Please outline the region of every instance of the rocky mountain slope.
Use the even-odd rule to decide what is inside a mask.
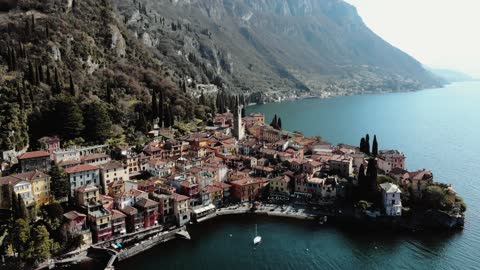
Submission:
[[[381,39],[365,25],[354,7],[340,0],[116,0],[115,4],[119,15],[131,31],[147,46],[154,50],[158,59],[181,74],[201,82],[213,82],[226,85],[231,91],[260,92],[273,98],[294,95],[320,95],[409,90],[438,86],[442,83],[414,59]]]

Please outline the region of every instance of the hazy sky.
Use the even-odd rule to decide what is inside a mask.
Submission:
[[[480,0],[345,0],[355,6],[366,24],[377,34],[390,43],[411,55],[424,64],[428,66],[439,68],[448,68],[464,72],[474,76],[480,78]]]

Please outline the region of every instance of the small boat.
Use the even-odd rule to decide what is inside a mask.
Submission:
[[[253,244],[256,245],[260,243],[262,241],[262,237],[258,235],[257,230],[257,225],[255,225],[255,238],[253,240]]]

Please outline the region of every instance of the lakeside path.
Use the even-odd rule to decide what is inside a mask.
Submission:
[[[314,212],[301,207],[297,207],[292,205],[287,205],[263,204],[258,204],[253,211],[252,209],[252,205],[248,203],[237,205],[224,208],[217,209],[215,213],[210,214],[197,220],[197,222],[202,222],[213,218],[219,216],[231,215],[252,214],[272,216],[281,217],[292,218],[304,220],[313,220],[320,216],[328,216],[333,214],[320,213],[316,211]]]

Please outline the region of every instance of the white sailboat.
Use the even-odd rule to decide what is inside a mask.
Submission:
[[[254,245],[256,245],[260,243],[262,241],[262,237],[258,235],[257,230],[257,223],[255,226],[255,238],[253,240]]]

